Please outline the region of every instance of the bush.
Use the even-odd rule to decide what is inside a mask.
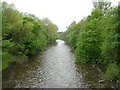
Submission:
[[[18,56],[11,54],[7,52],[2,52],[2,70],[6,69],[12,62],[20,63],[24,63],[22,62],[28,59],[27,58],[25,55],[18,55]]]
[[[14,61],[15,57],[9,53],[7,52],[3,52],[2,55],[2,70],[6,69],[9,65],[11,61]]]
[[[109,80],[116,80],[119,73],[118,65],[115,63],[110,63],[108,67],[107,68],[105,75],[106,79]]]

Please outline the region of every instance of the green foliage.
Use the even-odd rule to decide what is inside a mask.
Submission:
[[[19,13],[16,8],[15,8],[13,4],[7,4],[7,2],[2,2],[2,27],[3,31],[2,38],[3,44],[2,42],[3,52],[3,69],[7,68],[11,62],[15,61],[14,60],[17,62],[19,62],[19,60],[15,58],[19,57],[17,58],[21,57],[19,56],[24,57],[25,55],[25,58],[35,54],[39,51],[41,51],[45,49],[46,45],[50,43],[51,42],[55,42],[57,34],[57,29],[58,29],[56,25],[54,24],[48,19],[41,20],[35,16],[31,14],[27,14]]]
[[[2,52],[2,70],[6,69],[9,65],[13,62],[21,63],[26,60],[26,56],[25,55],[21,55],[19,56],[13,55],[8,52]]]
[[[116,80],[118,83],[120,80],[120,56],[119,58],[120,54],[120,6],[116,7],[111,7],[111,2],[106,2],[103,0],[103,2],[98,2],[101,0],[94,0],[93,4],[94,6],[94,8],[90,15],[85,18],[82,20],[77,24],[74,22],[72,22],[68,29],[65,33],[67,34],[66,37],[67,42],[72,48],[75,52],[75,55],[78,63],[93,63],[97,64],[98,63],[108,66],[105,75],[107,79],[112,80]]]
[[[20,13],[16,10],[15,11],[14,7],[11,7],[13,6],[6,4],[8,3],[4,4],[6,2],[3,2],[2,7],[3,7],[2,14],[2,30],[3,28],[2,34],[4,38],[9,39],[13,36],[11,35],[14,31],[18,31],[20,28],[22,21]]]
[[[119,70],[118,67],[118,65],[114,63],[110,63],[108,67],[107,66],[106,74],[105,75],[106,79],[111,80],[115,80],[119,78],[117,78]]]
[[[2,55],[2,69],[4,69],[8,67],[9,63],[13,60],[14,60],[14,57],[10,54],[7,52],[3,52]]]
[[[14,46],[14,43],[12,42],[9,41],[11,40],[3,40],[2,42],[2,46],[6,48],[9,48]]]
[[[69,31],[65,33],[67,33],[66,39],[67,37],[67,42],[71,47],[74,51],[75,50],[77,46],[76,46],[79,33],[81,29],[81,26],[84,22],[84,20],[80,21],[82,22],[76,23],[75,21],[70,24],[72,25],[69,26],[67,31]]]
[[[118,62],[117,58],[118,60],[118,43],[119,43],[118,39],[119,35],[118,35],[116,27],[118,26],[116,26],[118,22],[116,22],[117,16],[117,12],[116,8],[114,9],[108,13],[104,19],[105,20],[109,21],[105,23],[107,24],[103,25],[106,27],[103,29],[104,31],[103,35],[104,39],[101,47],[102,51],[102,55],[104,59],[104,62],[107,63],[112,62],[116,62],[117,61]]]
[[[101,33],[99,25],[101,23],[98,21],[99,17],[98,19],[99,13],[98,16],[94,14],[95,13],[96,11],[95,12],[93,11],[94,13],[91,14],[94,15],[89,17],[88,17],[83,28],[82,29],[82,30],[79,35],[77,45],[77,47],[75,51],[76,56],[79,61],[78,62],[86,63],[90,62],[95,63],[99,62],[97,61],[100,57],[100,55],[101,49],[100,51],[101,39],[101,35],[100,35]]]
[[[56,25],[52,23],[49,19],[45,18],[41,21],[45,24],[46,29],[48,33],[47,32],[47,36],[49,43],[52,43],[56,40],[57,36],[57,32],[56,32],[58,29]]]

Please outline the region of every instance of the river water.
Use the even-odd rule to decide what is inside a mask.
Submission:
[[[76,64],[74,55],[71,51],[71,50],[65,42],[61,40],[57,40],[55,45],[48,47],[48,49],[41,54],[36,55],[35,57],[31,58],[29,62],[25,62],[24,64],[14,66],[10,72],[10,70],[6,71],[7,73],[7,75],[3,73],[3,88],[9,88],[7,87],[14,88],[87,88],[85,87],[92,88],[110,88],[115,86],[115,84],[114,82],[105,80],[103,76],[104,73],[103,66],[98,65],[84,64]]]

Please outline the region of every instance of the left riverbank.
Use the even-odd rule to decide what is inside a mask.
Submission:
[[[8,3],[4,1],[1,3],[2,7],[2,42],[1,46],[2,48],[2,70],[4,70],[8,68],[8,67],[17,63],[23,63],[26,61],[28,61],[28,58],[32,57],[34,55],[39,52],[41,52],[51,43],[55,42],[55,41],[57,37],[57,29],[58,29],[56,25],[52,23],[53,22],[46,18],[41,20],[39,18],[32,14],[28,14],[24,13],[18,11],[13,4],[8,4]]]

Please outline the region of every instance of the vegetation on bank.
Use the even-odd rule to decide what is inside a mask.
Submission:
[[[8,4],[7,2],[3,2],[1,3],[2,7],[2,43],[1,48],[2,46],[2,68],[3,70],[9,66],[12,62],[18,62],[16,63],[22,62],[32,55],[36,54],[39,51],[43,51],[48,44],[52,43],[56,40],[57,36],[57,29],[58,29],[56,25],[52,23],[49,19],[46,18],[41,20],[35,16],[31,14],[21,13],[15,8],[14,4]]]
[[[106,71],[105,75],[106,79],[110,80],[114,80],[120,84],[120,45],[120,6],[111,7],[111,2],[107,2],[103,1],[104,2],[99,2],[100,0],[93,2],[94,8],[91,13],[92,14],[84,18],[79,22],[77,24],[74,20],[68,28],[66,32],[65,31],[66,39],[67,43],[68,43],[75,53],[76,57],[78,63],[84,63],[101,64],[106,65]]]
[[[58,34],[60,39],[61,36],[64,37],[66,36],[66,40],[75,53],[77,62],[80,63],[102,64],[106,66],[106,71],[105,75],[106,79],[111,80],[113,80],[119,83],[118,85],[120,85],[120,37],[120,6],[112,7],[110,2],[96,2],[96,1],[92,4],[94,5],[94,9],[92,10],[91,15],[88,16],[84,18],[79,22],[77,24],[74,20],[68,28],[66,32],[63,33],[61,32]],[[7,68],[12,62],[20,63],[24,61],[29,57],[35,54],[40,51],[43,51],[48,44],[52,43],[56,40],[57,36],[57,26],[50,21],[50,20],[46,18],[42,20],[35,16],[31,14],[20,13],[15,7],[13,4],[8,4],[7,2],[3,2],[1,3],[2,9],[2,19],[2,31],[2,44],[0,44],[2,48],[2,53],[0,53],[2,57],[2,68],[3,70]]]

